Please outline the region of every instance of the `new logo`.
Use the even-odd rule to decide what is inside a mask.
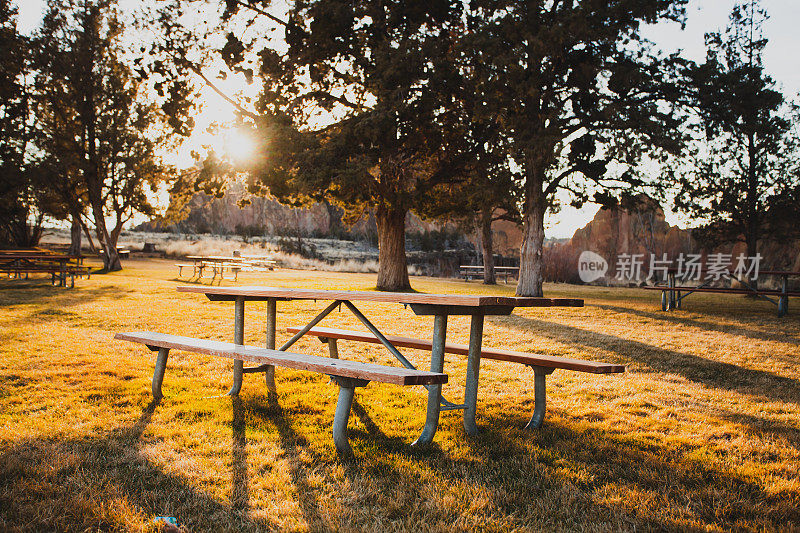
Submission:
[[[603,257],[591,251],[583,251],[579,257],[578,264],[578,271],[580,279],[585,283],[590,283],[604,276],[608,270],[608,263]]]

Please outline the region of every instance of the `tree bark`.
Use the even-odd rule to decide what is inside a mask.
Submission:
[[[71,218],[71,237],[70,246],[68,251],[69,255],[75,256],[80,255],[82,246],[82,227],[78,218],[73,214]]]
[[[120,259],[116,246],[117,239],[112,237],[108,230],[104,216],[102,206],[95,201],[92,201],[92,208],[98,239],[103,252],[102,256],[104,264],[104,269],[109,272],[122,270]],[[89,191],[90,197],[94,191],[90,189]]]
[[[411,288],[409,281],[405,248],[405,227],[406,209],[388,209],[382,206],[377,209],[376,216],[378,231],[379,260],[377,289],[383,291],[405,291]]]
[[[488,208],[481,211],[481,240],[483,257],[484,271],[484,284],[491,285],[496,285],[496,278],[493,251],[492,219],[493,209]]]
[[[533,197],[527,202],[523,216],[523,239],[521,247],[520,268],[520,273],[516,291],[516,296],[542,297],[543,293],[542,287],[543,281],[543,253],[544,231],[544,218],[546,207],[544,199]]]

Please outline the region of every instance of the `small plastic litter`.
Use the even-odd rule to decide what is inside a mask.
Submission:
[[[173,530],[178,530],[178,522],[176,517],[160,516],[156,516],[152,521],[156,523],[164,526],[165,530],[169,531]]]

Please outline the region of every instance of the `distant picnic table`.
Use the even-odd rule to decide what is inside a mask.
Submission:
[[[15,279],[28,279],[30,275],[39,273],[51,275],[51,284],[67,287],[67,279],[70,279],[70,287],[74,287],[74,278],[85,275],[89,277],[91,273],[89,268],[83,266],[84,255],[73,255],[54,253],[47,250],[32,249],[28,250],[0,250],[0,271]]]
[[[484,275],[485,267],[482,265],[460,265],[460,276],[466,280],[482,278]],[[517,279],[519,278],[519,267],[509,266],[495,266],[494,270],[497,277],[503,276],[506,283],[510,277]]]
[[[205,255],[192,255],[185,258],[191,260],[193,264],[180,263],[175,265],[179,270],[178,276],[181,277],[183,268],[192,269],[192,274],[190,279],[202,279],[204,273],[210,270],[213,274],[211,280],[212,283],[219,275],[220,282],[223,278],[226,271],[232,273],[235,281],[238,280],[238,273],[243,270],[248,271],[259,271],[273,270],[278,263],[266,256],[249,255],[245,256]]]
[[[800,277],[800,271],[766,270],[759,271],[759,275],[775,276],[780,278],[780,289],[776,290],[770,289],[761,289],[751,284],[745,279],[736,279],[742,286],[738,288],[730,287],[711,287],[712,283],[719,281],[719,278],[707,276],[702,282],[695,286],[677,284],[677,280],[686,281],[680,277],[678,269],[671,268],[667,270],[666,286],[662,285],[646,286],[641,288],[648,290],[656,290],[661,291],[661,302],[663,311],[681,308],[683,300],[691,294],[697,292],[728,294],[752,295],[776,305],[778,317],[784,317],[788,312],[790,297],[800,297],[800,291],[789,291],[789,277]],[[707,271],[703,270],[698,273],[701,278]]]
[[[234,333],[233,344],[151,332],[118,333],[115,338],[144,344],[159,353],[153,378],[153,395],[159,398],[169,349],[176,349],[234,359],[233,383],[228,395],[239,395],[244,374],[264,373],[270,394],[275,394],[274,371],[276,366],[319,372],[329,375],[340,389],[333,425],[333,438],[337,451],[344,455],[351,453],[346,430],[355,389],[374,381],[403,385],[424,385],[428,390],[425,426],[415,444],[431,443],[438,426],[440,410],[463,410],[463,423],[467,433],[474,436],[478,431],[476,421],[480,360],[484,358],[528,365],[534,370],[535,394],[534,413],[527,427],[534,428],[541,426],[546,406],[545,377],[557,369],[597,373],[625,372],[624,366],[605,363],[483,347],[484,316],[510,314],[515,307],[583,307],[583,300],[571,298],[544,298],[325,290],[253,286],[245,287],[179,286],[178,292],[203,294],[211,301],[229,301],[234,303]],[[383,334],[356,306],[356,302],[401,304],[419,316],[433,316],[433,335],[431,341]],[[304,326],[289,326],[286,330],[295,335],[276,350],[276,327],[277,303],[296,300],[320,300],[332,302]],[[382,344],[403,366],[397,367],[340,359],[337,340]],[[444,353],[467,355],[467,371],[463,403],[455,403],[442,397],[442,384],[449,380],[444,371]],[[267,303],[265,348],[244,345],[244,308],[247,301],[263,301]],[[354,331],[316,326],[334,310],[342,306],[348,309],[368,331]],[[469,345],[446,344],[448,316],[466,315],[471,317]],[[328,345],[330,358],[287,352],[304,335],[316,336]],[[397,348],[407,347],[430,351],[430,371],[418,370]],[[243,367],[246,360],[256,366]]]

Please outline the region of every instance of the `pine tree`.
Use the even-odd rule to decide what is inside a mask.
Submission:
[[[692,125],[693,141],[688,146],[685,156],[671,168],[669,177],[677,186],[676,207],[705,223],[696,234],[709,245],[738,241],[746,243],[748,257],[758,254],[759,241],[765,238],[787,238],[798,235],[796,221],[800,214],[796,193],[800,186],[799,144],[796,132],[796,118],[772,78],[764,72],[762,54],[768,42],[761,29],[768,16],[757,0],[735,4],[730,16],[729,24],[725,32],[713,32],[706,35],[707,57],[705,62],[689,70],[696,114]]]

